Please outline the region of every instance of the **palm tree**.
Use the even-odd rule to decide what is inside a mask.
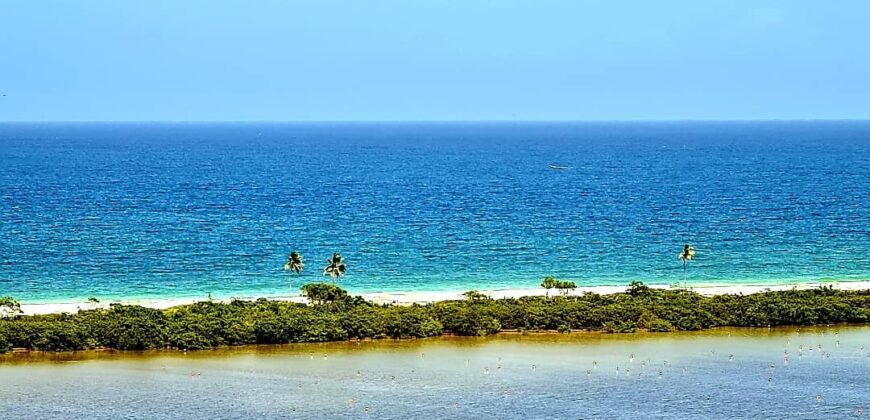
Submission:
[[[334,252],[332,258],[327,260],[328,264],[323,271],[323,275],[329,275],[331,278],[334,285],[334,283],[336,278],[339,278],[346,273],[346,266],[340,253]]]
[[[301,272],[304,268],[303,258],[300,253],[296,251],[292,251],[289,255],[287,261],[284,266],[284,271],[294,271],[298,274],[301,274]]]
[[[690,245],[691,244],[685,243],[684,247],[682,252],[678,254],[678,258],[682,261],[684,270],[684,287],[687,287],[687,262],[694,260],[695,254],[695,248]]]

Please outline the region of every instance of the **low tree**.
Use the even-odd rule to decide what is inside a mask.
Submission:
[[[562,295],[567,296],[572,290],[576,289],[576,284],[572,281],[557,281],[555,287]]]
[[[96,309],[100,302],[97,298],[92,296],[87,299],[88,303],[93,311],[94,308],[95,309]]]
[[[469,300],[471,302],[478,302],[482,301],[491,300],[491,298],[483,293],[476,290],[471,290],[466,292],[462,293],[462,296]]]
[[[11,317],[16,316],[23,313],[20,306],[19,302],[13,298],[8,296],[0,298],[0,318],[7,318]]]
[[[628,288],[626,291],[627,294],[635,297],[646,296],[650,294],[650,288],[640,281],[635,280],[630,283]]]
[[[323,276],[329,275],[334,285],[335,280],[343,276],[346,272],[346,265],[340,253],[334,251],[332,258],[327,260],[328,264],[323,271]]]
[[[332,284],[322,283],[310,283],[302,286],[301,289],[304,296],[308,297],[311,302],[319,304],[335,302],[346,298],[348,295],[347,291],[339,287]]]
[[[546,289],[546,295],[548,298],[549,294],[549,290],[556,287],[558,281],[556,278],[548,276],[544,278],[540,286]]]

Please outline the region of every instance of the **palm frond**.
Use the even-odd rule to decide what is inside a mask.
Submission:
[[[685,244],[683,251],[679,253],[677,257],[681,260],[685,262],[689,261],[694,260],[696,253],[695,248],[689,244]]]
[[[343,260],[343,258],[340,254],[336,252],[330,259],[327,259],[327,265],[322,272],[324,276],[329,275],[333,280],[342,276],[346,273],[347,269],[346,265]]]
[[[284,271],[294,271],[299,275],[304,268],[304,264],[303,259],[300,253],[296,251],[290,253],[287,261],[284,266]]]

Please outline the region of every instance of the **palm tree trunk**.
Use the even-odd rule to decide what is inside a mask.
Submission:
[[[687,267],[686,260],[683,260],[684,276],[684,288],[688,289],[687,288]]]

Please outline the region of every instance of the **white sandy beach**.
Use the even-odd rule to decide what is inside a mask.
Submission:
[[[32,303],[22,302],[21,309],[25,315],[57,313],[74,313],[81,309],[91,309],[97,307],[108,307],[111,303],[134,304],[157,309],[164,309],[180,305],[189,304],[204,300],[201,298],[173,298],[154,300],[125,300],[105,301],[95,305],[85,301],[57,303]],[[703,295],[740,294],[750,294],[765,291],[779,291],[793,289],[807,289],[830,285],[839,290],[861,290],[870,289],[870,281],[851,281],[849,282],[825,282],[779,285],[733,285],[711,286],[692,286],[692,290]],[[417,303],[422,304],[440,301],[462,299],[463,291],[419,291],[366,293],[360,294],[364,299],[376,303],[412,304]],[[548,292],[542,288],[531,288],[529,289],[511,289],[481,290],[479,291],[495,299],[504,298],[517,298],[525,296],[543,296]],[[626,286],[592,286],[590,287],[579,287],[569,294],[578,295],[588,292],[603,294],[621,293],[626,290]],[[298,296],[289,296],[268,297],[269,299],[307,303],[307,298]],[[670,285],[649,285],[650,287],[660,289],[672,289]],[[240,298],[244,300],[256,300],[258,296]],[[557,294],[556,290],[551,290],[549,294]]]

